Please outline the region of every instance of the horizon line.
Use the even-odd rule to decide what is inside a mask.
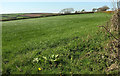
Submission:
[[[4,2],[113,2],[111,1],[34,1],[36,0],[32,1],[28,1],[24,0],[26,1],[1,1],[1,3]],[[115,2],[116,2],[116,1],[115,0]]]

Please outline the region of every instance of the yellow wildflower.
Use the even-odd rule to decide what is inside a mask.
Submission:
[[[40,71],[43,69],[39,68],[37,69]]]

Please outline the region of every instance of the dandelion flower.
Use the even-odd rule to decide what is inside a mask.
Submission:
[[[43,69],[39,68],[37,69],[40,71]]]

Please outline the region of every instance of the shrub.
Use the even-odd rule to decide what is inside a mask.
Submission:
[[[92,11],[92,12],[96,12],[97,10],[97,8],[93,8]]]
[[[99,8],[98,7],[97,11],[108,11],[106,10],[111,9],[107,6],[104,6]]]
[[[67,14],[71,13],[75,10],[72,8],[64,8],[66,9],[62,9],[60,12],[60,13]]]
[[[85,8],[84,10],[83,8],[81,12],[85,12]]]

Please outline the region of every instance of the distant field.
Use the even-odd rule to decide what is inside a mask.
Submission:
[[[68,15],[72,14],[70,15],[78,14],[82,14],[91,13],[95,13],[93,12],[83,12],[79,13],[73,13],[67,14],[53,13],[24,13],[10,14],[4,14],[0,15],[0,19],[1,17],[0,21],[7,21],[18,20],[24,19],[37,18],[46,17],[57,16],[64,15]]]
[[[28,18],[35,17],[46,16],[51,15],[55,15],[55,13],[18,13],[16,14],[3,14],[1,15],[2,19],[0,21],[3,20],[3,21],[8,20],[17,19]]]
[[[100,30],[99,25],[103,25],[110,19],[111,15],[112,14],[100,13],[95,13],[93,14],[81,14],[75,15],[57,16],[51,17],[21,20],[13,21],[3,22],[2,31],[2,42],[3,69],[3,73],[12,74],[32,74],[62,74],[96,74],[103,73],[104,75],[106,68],[112,63],[107,63],[107,57],[108,56],[104,55],[106,51],[103,49],[106,47],[106,43],[109,39],[109,35],[105,35],[105,33],[100,31],[98,30]],[[39,69],[37,68],[41,68],[41,70]]]

